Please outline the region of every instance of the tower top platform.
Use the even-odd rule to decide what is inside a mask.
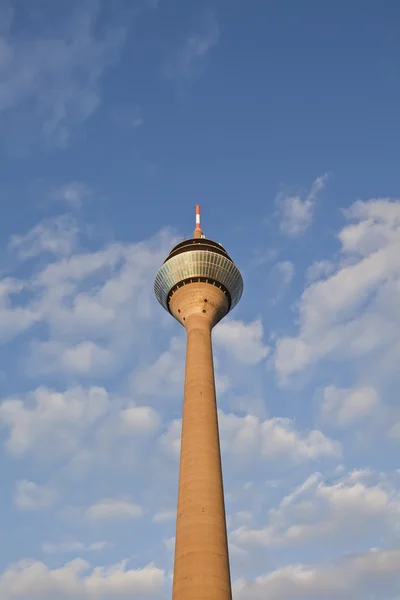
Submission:
[[[176,256],[187,251],[203,251],[208,250],[224,256],[233,262],[227,252],[222,246],[222,245],[210,239],[204,237],[200,238],[193,238],[195,237],[184,240],[176,245],[171,251],[167,258],[165,259],[164,263],[166,262],[174,256]]]
[[[158,271],[155,280],[154,288],[157,299],[166,310],[170,311],[170,300],[175,291],[181,287],[197,283],[206,283],[218,287],[226,296],[228,300],[228,312],[233,309],[240,300],[243,290],[243,280],[239,270],[225,249],[218,243],[205,237],[200,228],[200,218],[199,207],[196,207],[196,229],[193,237],[182,241],[173,248]]]

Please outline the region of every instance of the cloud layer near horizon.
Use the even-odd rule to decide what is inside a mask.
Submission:
[[[16,344],[20,351],[18,365],[30,391],[9,393],[0,400],[0,418],[4,427],[3,451],[10,464],[21,464],[23,474],[13,486],[15,509],[24,514],[46,515],[49,522],[74,523],[71,534],[51,537],[51,528],[43,532],[41,559],[24,558],[4,569],[0,586],[4,599],[46,597],[63,592],[65,598],[109,598],[134,592],[136,597],[163,597],[171,566],[173,543],[157,547],[157,528],[166,541],[173,533],[176,480],[180,442],[179,399],[183,386],[184,336],[178,326],[165,317],[152,295],[152,276],[176,239],[167,229],[149,240],[131,244],[112,243],[91,251],[83,250],[82,231],[76,218],[71,214],[39,223],[29,232],[10,238],[9,253],[17,252],[17,260],[32,270],[22,278],[7,274],[1,281],[2,344]],[[328,276],[325,272],[306,286],[299,300],[299,335],[266,341],[262,317],[247,322],[234,316],[215,329],[216,374],[221,406],[219,418],[226,479],[227,503],[236,597],[273,598],[302,597],[361,597],[367,571],[372,589],[383,579],[388,590],[396,590],[397,550],[369,549],[372,541],[398,544],[397,524],[400,508],[397,474],[370,469],[348,470],[342,463],[363,447],[358,433],[361,423],[368,435],[396,441],[396,406],[386,397],[379,369],[368,369],[370,355],[374,356],[376,348],[394,351],[398,343],[392,327],[382,327],[383,320],[395,315],[396,305],[387,303],[396,287],[398,255],[395,251],[400,223],[399,203],[387,199],[354,204],[344,215],[353,222],[337,233],[342,249]],[[260,416],[255,384],[270,372],[279,384],[289,386],[292,377],[331,357],[337,362],[333,347],[317,352],[318,340],[331,336],[355,358],[345,330],[363,318],[371,327],[363,332],[372,342],[364,346],[352,335],[352,343],[359,348],[353,386],[341,387],[325,381],[312,416],[304,426],[278,413]],[[136,549],[142,546],[145,533],[154,528],[155,539],[144,547],[150,563],[123,561],[107,567],[93,566],[81,556],[53,567],[46,566],[46,555],[102,554],[116,557],[130,545],[124,531],[128,523],[137,531]],[[268,565],[270,552],[283,557],[286,551],[306,546],[309,557],[322,541],[330,548],[327,559],[343,546],[359,554],[324,564],[284,564],[262,576],[261,549]],[[26,475],[40,465],[41,475],[35,479]],[[277,476],[273,481],[261,476],[265,469]],[[258,574],[251,584],[241,572]],[[295,354],[300,343],[307,353]],[[248,402],[242,396],[243,386],[248,390]],[[116,387],[117,376],[127,383]],[[160,502],[161,484],[166,492]],[[346,585],[331,583],[342,578]],[[351,442],[345,432],[354,432]]]

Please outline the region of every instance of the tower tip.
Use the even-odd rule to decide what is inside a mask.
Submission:
[[[198,203],[196,206],[196,225],[194,233],[194,236],[195,238],[204,237],[201,229],[200,220],[200,206]]]

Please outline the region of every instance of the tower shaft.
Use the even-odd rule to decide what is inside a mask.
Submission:
[[[193,283],[178,290],[171,299],[171,312],[181,319],[187,331],[187,341],[182,430],[176,535],[173,592],[173,600],[232,600],[221,462],[213,361],[211,331],[216,318],[222,310],[226,313],[226,298],[219,288],[203,283]]]
[[[196,228],[191,239],[183,240],[175,246],[157,272],[154,287],[157,300],[185,327],[187,334],[187,343],[181,445],[173,588],[173,600],[232,600],[220,447],[211,336],[212,328],[236,306],[243,292],[243,280],[239,270],[222,246],[203,235],[200,222],[200,206],[196,205]]]

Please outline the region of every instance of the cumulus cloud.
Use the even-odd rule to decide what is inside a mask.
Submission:
[[[93,567],[85,560],[78,558],[57,568],[52,569],[42,562],[28,560],[24,560],[9,566],[0,576],[0,597],[9,600],[25,598],[38,600],[54,598],[62,598],[66,600],[86,599],[110,600],[114,598],[124,598],[133,596],[139,600],[150,597],[160,596],[164,582],[164,571],[151,564],[139,569],[132,569],[128,567],[127,561],[104,567],[100,566]]]
[[[58,458],[69,454],[77,449],[81,437],[87,433],[87,428],[93,425],[109,408],[109,397],[107,391],[100,387],[92,387],[86,390],[81,387],[70,389],[63,393],[44,387],[40,387],[21,398],[17,397],[7,398],[0,405],[0,421],[8,427],[9,436],[6,442],[7,449],[13,454],[17,456],[33,452],[49,458]],[[50,456],[48,448],[52,448]]]
[[[78,541],[74,541],[70,540],[57,543],[51,542],[44,542],[42,545],[42,549],[45,554],[53,554],[68,553],[75,554],[79,552],[97,552],[114,547],[112,543],[106,541],[102,541],[94,542],[86,544],[82,542]]]
[[[300,564],[293,564],[282,567],[265,575],[257,577],[254,581],[237,580],[234,585],[235,598],[239,600],[276,600],[322,598],[326,600],[362,600],[367,597],[388,598],[395,598],[400,592],[398,574],[400,563],[400,550],[372,549],[362,553],[346,556],[332,563],[308,565]]]
[[[106,349],[90,341],[85,342],[81,342],[64,350],[61,362],[61,368],[63,369],[81,374],[92,372],[95,366],[101,369],[105,369],[112,359],[112,353]]]
[[[122,368],[129,357],[133,346],[140,343],[140,331],[149,333],[153,319],[153,309],[157,310],[157,315],[162,316],[157,307],[152,288],[154,273],[163,260],[174,239],[166,230],[146,242],[135,244],[111,244],[94,252],[79,252],[74,248],[77,231],[70,219],[62,218],[40,224],[25,235],[12,238],[11,244],[23,259],[43,254],[57,254],[55,258],[25,280],[5,278],[0,281],[0,340],[6,341],[38,324],[44,325],[40,336],[31,338],[25,363],[31,375],[61,373],[67,378],[73,375],[95,376],[111,374]]]
[[[116,357],[112,351],[92,341],[82,341],[75,344],[71,344],[54,341],[48,341],[46,342],[35,342],[31,344],[31,354],[27,364],[29,372],[36,375],[43,374],[48,374],[54,372],[69,375],[87,376],[91,377],[113,372],[117,365],[115,361]]]
[[[14,499],[15,503],[18,509],[25,511],[33,511],[43,509],[47,509],[54,506],[58,498],[58,494],[56,490],[46,485],[40,485],[34,482],[26,480],[16,481]]]
[[[242,417],[236,415],[219,412],[221,439],[222,446],[228,451],[243,456],[250,456],[255,453],[266,459],[284,458],[296,462],[306,460],[314,460],[324,457],[339,457],[341,453],[341,447],[339,443],[326,437],[321,431],[317,430],[306,432],[300,432],[296,429],[292,420],[285,418],[274,417],[263,421],[255,416],[249,415]]]
[[[310,265],[307,270],[306,277],[308,283],[321,279],[331,274],[334,269],[334,266],[332,262],[325,260],[316,261]]]
[[[176,397],[183,390],[185,353],[186,339],[182,336],[172,338],[169,347],[166,351],[162,352],[153,364],[140,366],[134,372],[131,379],[133,389],[135,393],[149,395],[160,394],[160,391],[163,396],[169,396]]]
[[[168,551],[171,555],[173,555],[175,548],[175,537],[169,537],[171,538],[164,539],[164,543]]]
[[[218,324],[213,333],[213,338],[216,347],[222,349],[232,358],[240,363],[248,365],[253,365],[258,363],[268,355],[269,349],[263,342],[263,326],[260,320],[247,323],[237,320],[227,320]]]
[[[341,244],[341,256],[334,272],[328,277],[313,283],[304,290],[299,303],[299,333],[292,337],[284,337],[277,340],[275,362],[278,374],[283,380],[289,376],[324,358],[339,359],[358,359],[379,351],[374,367],[375,371],[381,362],[396,360],[400,321],[398,297],[400,281],[400,202],[380,199],[367,202],[356,202],[345,214],[346,218],[356,221],[340,230],[338,237]]]
[[[294,274],[294,264],[290,261],[280,261],[282,262],[277,263],[277,269],[282,279],[282,285],[286,286],[290,284],[293,278]]]
[[[290,260],[284,260],[286,261],[281,261],[275,264],[271,270],[269,278],[269,287],[271,291],[271,301],[273,305],[281,301],[283,296],[293,280],[295,273],[295,266]]]
[[[181,433],[182,423],[181,419],[173,419],[168,425],[165,432],[160,436],[159,443],[160,448],[163,453],[170,457],[175,458],[179,457],[181,445]]]
[[[176,519],[176,509],[172,510],[165,510],[159,511],[154,514],[152,519],[154,523],[163,523],[173,521]]]
[[[32,19],[30,13],[26,15],[31,27],[20,35],[15,35],[13,29],[13,15],[11,10],[7,25],[3,27],[3,34],[1,38],[2,58],[0,65],[0,114],[9,130],[10,142],[25,149],[42,137],[47,145],[63,147],[67,144],[72,131],[89,117],[101,102],[100,82],[105,72],[118,60],[125,39],[125,28],[110,24],[100,34],[97,25],[98,13],[96,3],[84,2],[79,4],[78,10],[60,13],[60,22],[49,30],[45,26],[46,20]],[[11,140],[11,127],[15,139]],[[24,124],[23,129],[19,125],[20,121]]]
[[[295,237],[305,232],[312,222],[314,215],[314,211],[319,193],[325,188],[329,174],[325,174],[316,178],[312,185],[310,190],[303,201],[299,195],[287,195],[282,192],[278,194],[275,200],[278,208],[278,213],[280,221],[280,228],[283,233],[290,237]]]
[[[324,392],[323,391],[324,399],[321,409],[322,414],[330,423],[340,427],[346,427],[372,414],[379,405],[379,400],[377,391],[373,387],[367,386],[361,386],[356,388],[344,389],[339,389],[333,385],[325,387]]]
[[[24,260],[36,257],[41,254],[46,253],[58,256],[68,256],[74,251],[77,242],[78,230],[76,223],[69,216],[60,216],[55,218],[46,220],[32,228],[26,235],[12,235],[10,241],[9,248],[17,252],[19,258]]]
[[[158,398],[176,399],[181,397],[184,384],[186,341],[186,335],[172,338],[168,348],[162,352],[153,362],[140,364],[136,367],[131,375],[131,389],[135,395],[151,396]],[[231,322],[233,326],[217,334],[217,327],[214,332],[214,338],[215,346],[227,353],[231,357],[245,364],[251,364],[259,361],[264,350],[262,341],[258,339],[262,333],[262,329],[256,323],[251,332],[252,326],[248,326],[239,322]],[[215,380],[217,392],[220,396],[230,388],[230,375],[220,369],[218,357],[215,357],[214,365],[215,369]],[[229,337],[232,345],[229,345]],[[247,349],[249,355],[245,355]]]
[[[78,387],[69,388],[62,392],[43,387],[24,395],[5,399],[0,405],[0,423],[4,425],[5,433],[4,440],[6,449],[15,458],[28,457],[50,467],[63,460],[63,467],[72,477],[88,475],[95,470],[100,474],[107,468],[124,472],[138,468],[144,460],[148,460],[152,441],[156,436],[161,423],[160,415],[153,408],[142,405],[136,406],[130,397],[111,395],[103,388],[93,386],[88,388]],[[58,472],[58,477],[62,476],[62,472]]]
[[[248,460],[254,458],[272,460],[282,459],[294,462],[300,462],[306,460],[316,460],[322,458],[334,458],[341,456],[341,447],[339,443],[326,437],[321,431],[317,430],[306,432],[298,432],[290,419],[276,417],[271,419],[262,420],[252,415],[247,415],[243,417],[233,414],[226,414],[219,410],[219,422],[221,442],[221,447],[227,456],[232,455],[235,459]],[[172,455],[178,455],[180,450],[181,420],[174,420],[170,425],[167,431],[161,438],[162,442],[169,450]]]
[[[44,326],[33,329],[34,343],[28,344],[30,376],[51,375],[52,387],[42,386],[28,393],[9,394],[0,401],[0,414],[6,450],[15,458],[42,459],[40,469],[54,468],[50,461],[63,459],[55,468],[56,476],[46,478],[54,485],[71,477],[80,478],[74,497],[46,496],[53,488],[24,480],[15,487],[15,504],[21,510],[36,510],[70,502],[74,507],[62,506],[63,515],[78,514],[91,532],[119,520],[121,524],[135,519],[139,539],[142,535],[143,514],[152,521],[154,529],[171,535],[175,517],[174,500],[180,439],[181,422],[175,409],[163,421],[159,412],[146,405],[145,397],[159,402],[161,395],[181,399],[183,387],[185,339],[181,334],[161,353],[160,333],[163,313],[153,301],[153,275],[170,247],[172,237],[168,232],[141,244],[112,244],[93,252],[53,251],[52,262],[43,268],[41,252],[39,268],[27,280],[3,279],[0,285],[0,317],[12,336],[36,323]],[[269,416],[250,409],[251,395],[246,381],[246,392],[241,396],[240,415],[219,412],[221,440],[228,472],[227,498],[233,505],[230,522],[237,528],[231,534],[233,559],[246,566],[254,559],[252,554],[286,552],[300,547],[306,552],[327,540],[330,550],[338,544],[355,551],[377,539],[395,541],[400,502],[396,484],[367,470],[343,475],[332,461],[342,458],[342,445],[306,421]],[[39,562],[23,562],[8,568],[0,583],[0,598],[26,597],[25,579],[31,576],[30,597],[60,597],[61,582],[68,581],[62,588],[65,597],[111,598],[125,595],[146,596],[146,590],[137,590],[134,567],[91,567],[85,560],[75,573],[74,562],[54,568]],[[218,378],[226,387],[243,384],[242,371],[255,380],[268,354],[262,321],[227,320],[213,331]],[[361,377],[355,387],[325,386],[321,411],[328,423],[343,429],[373,414],[383,398],[378,386]],[[249,506],[237,499],[229,486],[241,460],[246,469],[246,480],[251,477],[249,469],[265,474],[265,468],[288,469],[298,484],[279,502],[280,487],[271,482],[258,494],[257,480],[246,490]],[[77,532],[60,530],[48,530],[36,544],[55,561],[63,552],[74,556],[111,549],[110,542],[89,540]],[[330,273],[321,269],[310,288],[330,279],[340,270],[355,265],[384,239],[381,233],[367,243],[363,232],[343,235],[343,250]],[[132,397],[114,394],[90,381],[118,373],[119,364],[124,375],[133,372],[128,389],[122,375],[117,390],[132,390]],[[258,590],[265,599],[265,589],[244,580],[236,584],[236,596],[249,597]],[[320,581],[315,573],[333,565],[291,565],[311,580]],[[336,476],[315,474],[305,479],[311,466],[323,469],[325,460]],[[304,587],[303,597],[326,597],[324,587]],[[126,475],[134,472],[132,499],[119,495],[126,490]],[[299,356],[311,353],[307,336],[298,344]],[[359,207],[345,216],[358,222],[366,208]],[[155,548],[151,541],[139,550],[153,557],[160,547]],[[281,268],[288,283],[294,271],[289,264]],[[157,330],[157,348],[151,347],[153,330]],[[218,372],[224,363],[230,363],[232,371]],[[106,386],[115,391],[116,381],[110,377]],[[153,485],[164,492],[161,505]],[[262,522],[253,506],[263,507]],[[277,593],[290,593],[284,584]],[[264,577],[281,574],[283,567]],[[60,376],[72,380],[60,384]],[[234,481],[242,491],[244,482]],[[337,308],[338,297],[330,300]],[[166,544],[173,549],[173,537]],[[87,386],[75,385],[83,379]],[[101,497],[92,496],[100,488]],[[106,481],[112,472],[112,484]],[[319,335],[317,321],[314,335]],[[88,481],[80,485],[87,473]]]
[[[104,521],[115,520],[136,519],[142,515],[142,507],[126,499],[110,498],[106,498],[89,507],[85,514],[86,518],[91,521]]]
[[[27,303],[23,301],[24,295],[30,290],[26,283],[13,278],[8,277],[0,280],[0,342],[6,342],[30,328],[32,325],[40,320],[40,307],[35,303]]]
[[[400,516],[400,496],[396,489],[394,481],[388,481],[386,477],[363,471],[354,471],[331,483],[324,480],[321,474],[317,473],[310,476],[289,494],[283,498],[278,508],[269,510],[267,526],[260,528],[255,528],[244,525],[233,532],[233,538],[237,544],[271,547],[282,546],[291,547],[313,541],[324,539],[326,543],[339,540],[350,546],[357,546],[360,540],[369,540],[370,536],[378,533],[382,536],[390,535]]]
[[[157,429],[160,424],[160,416],[155,410],[150,407],[144,406],[130,406],[120,411],[119,415],[125,429],[129,432],[137,434],[150,432]]]

